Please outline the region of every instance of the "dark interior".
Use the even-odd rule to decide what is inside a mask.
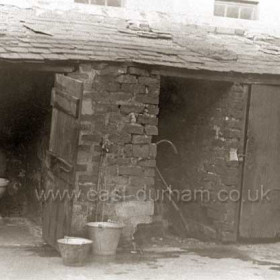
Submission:
[[[178,154],[175,154],[171,146],[166,143],[161,144],[158,148],[157,164],[167,183],[172,186],[172,190],[193,190],[197,188],[211,188],[210,183],[205,176],[205,164],[214,157],[214,152],[213,148],[218,143],[214,143],[215,137],[213,128],[217,123],[222,122],[222,116],[217,109],[218,105],[230,88],[231,84],[227,83],[199,80],[191,80],[175,78],[163,77],[161,85],[159,127],[159,135],[157,140],[166,139],[172,141],[178,150]],[[179,197],[177,201],[184,216],[198,224],[211,225],[213,221],[207,218],[207,206],[203,205],[200,200],[186,202],[182,202]],[[178,215],[169,202],[159,207],[165,218],[167,218],[173,230],[180,234],[184,231]],[[161,183],[157,180],[157,188],[160,189]],[[197,232],[194,235],[199,236]]]
[[[51,115],[50,97],[54,79],[53,74],[23,71],[7,70],[0,72],[1,77],[0,84],[0,149],[2,153],[2,160],[0,161],[1,175],[9,179],[10,183],[3,197],[0,202],[0,212],[3,217],[18,217],[27,216],[40,222],[41,212],[41,207],[36,195],[35,190],[41,189],[42,172],[42,168],[45,152],[48,146]]]

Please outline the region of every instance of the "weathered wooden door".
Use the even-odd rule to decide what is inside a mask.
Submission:
[[[250,106],[248,120],[247,143],[244,172],[239,234],[241,238],[256,239],[272,239],[280,237],[280,87],[276,86],[252,85]]]
[[[56,75],[55,85],[52,92],[52,118],[49,150],[47,153],[47,159],[44,188],[46,198],[43,207],[43,237],[45,241],[53,247],[57,247],[57,239],[61,238],[70,233],[71,218],[72,212],[72,204],[74,196],[75,169],[79,132],[79,121],[81,101],[83,89],[83,85],[80,81],[61,75]]]

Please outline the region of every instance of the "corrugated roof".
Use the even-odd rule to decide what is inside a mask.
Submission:
[[[38,14],[36,10],[15,8],[2,6],[0,12],[0,61],[20,61],[33,62],[62,61],[68,62],[87,61],[99,61],[132,62],[144,64],[187,69],[259,74],[280,74],[280,39],[270,35],[251,35],[241,30],[207,27],[170,22],[163,17],[160,22],[146,24],[135,22],[130,18],[83,14],[79,14],[72,11],[63,12],[45,11]]]

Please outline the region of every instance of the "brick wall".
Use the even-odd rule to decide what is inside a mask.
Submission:
[[[74,203],[73,216],[73,224],[74,232],[83,232],[87,221],[95,221],[97,212],[97,220],[101,221],[103,212],[104,220],[110,219],[125,222],[124,236],[130,239],[138,223],[149,223],[153,214],[153,202],[146,199],[143,194],[154,184],[156,150],[156,145],[152,143],[152,137],[158,133],[158,108],[160,84],[160,79],[158,73],[142,68],[124,65],[94,64],[85,64],[80,66],[78,71],[69,75],[84,82],[84,89],[82,107],[81,126],[78,155],[78,169],[76,181],[76,187],[82,191],[79,199]],[[101,203],[92,202],[97,198],[93,195],[100,189],[106,189],[111,194],[107,198],[102,212]],[[141,195],[136,197],[140,190]]]
[[[230,157],[230,152],[243,154],[247,93],[246,88],[238,84],[234,85],[222,83],[173,79],[164,79],[162,83],[159,124],[160,138],[167,138],[175,143],[179,151],[179,155],[175,155],[165,146],[159,147],[158,156],[158,163],[168,183],[172,185],[174,189],[183,190],[208,190],[211,197],[209,201],[198,196],[195,200],[193,192],[191,202],[178,202],[190,225],[191,230],[190,235],[203,238],[208,237],[226,241],[236,241],[236,236],[239,202],[218,202],[218,192],[224,190],[228,192],[235,190],[240,190],[242,162]],[[169,212],[169,219],[176,228],[179,223],[175,213]],[[233,192],[233,199],[237,193]]]

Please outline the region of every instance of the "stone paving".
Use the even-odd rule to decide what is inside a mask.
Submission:
[[[250,279],[248,280],[280,279],[280,243],[252,245],[222,245],[211,243],[204,243],[191,239],[182,239],[172,236],[151,239],[149,243],[144,246],[142,254],[131,251],[120,251],[116,257],[106,258],[91,257],[85,267],[78,268],[66,267],[62,264],[62,260],[57,252],[39,241],[38,232],[32,226],[17,222],[11,226],[1,227],[0,250],[0,258],[1,280],[49,280],[63,280],[122,279],[169,279],[229,280]]]

